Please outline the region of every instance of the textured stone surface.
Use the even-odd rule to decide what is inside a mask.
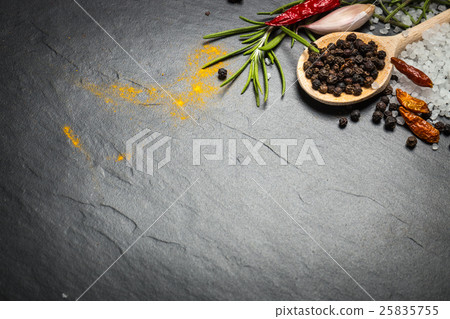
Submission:
[[[255,108],[252,91],[239,96],[244,77],[210,101],[206,110],[192,112],[200,127],[190,120],[178,121],[170,116],[162,105],[159,109],[123,105],[119,112],[108,111],[99,99],[75,85],[86,78],[99,82],[130,78],[139,83],[150,83],[150,79],[75,3],[68,1],[20,2],[10,1],[1,5],[0,62],[2,85],[0,89],[1,158],[0,295],[1,299],[75,300],[164,212],[168,210],[144,235],[81,299],[90,300],[366,300],[370,298],[319,246],[317,242],[376,300],[448,299],[450,294],[449,169],[448,138],[443,138],[438,152],[420,142],[414,151],[405,150],[404,143],[410,133],[400,126],[392,134],[370,121],[375,99],[361,106],[362,118],[358,124],[350,123],[344,131],[337,128],[338,117],[350,111],[318,105],[293,84],[282,100],[277,100],[281,88],[276,70],[269,66],[271,93],[268,105],[273,105],[255,125],[251,124],[266,108]],[[183,67],[186,53],[202,45],[201,36],[237,25],[240,14],[250,17],[258,10],[268,10],[277,6],[277,1],[244,1],[242,5],[232,5],[225,1],[173,1],[85,1],[81,3],[91,15],[159,81],[164,82],[176,76]],[[192,166],[192,138],[257,139],[284,138],[313,139],[324,159],[325,167],[308,162],[301,166],[279,166],[279,148],[262,146],[260,153],[268,165],[227,166],[225,162],[206,162],[199,166]],[[125,149],[125,141],[145,127],[173,137],[171,162],[151,176],[139,172],[113,159]],[[287,40],[277,52],[285,70],[288,85],[295,82],[295,65],[302,49],[298,42],[292,51]],[[71,144],[62,131],[63,125],[69,125],[81,138],[86,155]],[[240,47],[235,37],[219,42],[229,50]],[[238,142],[238,163],[249,154]],[[235,71],[244,59],[236,57],[228,66]],[[196,183],[172,206],[173,202],[197,179]],[[290,162],[295,162],[299,149],[295,149]],[[300,228],[289,214],[305,229]]]

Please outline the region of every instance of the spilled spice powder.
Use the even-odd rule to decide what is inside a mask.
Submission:
[[[68,126],[64,126],[63,129],[63,131],[69,140],[71,141],[72,145],[79,149],[86,157],[87,160],[90,160],[90,156],[89,155],[83,147],[80,140],[79,136],[75,134],[73,130]]]
[[[148,107],[160,106],[162,110],[168,113],[173,117],[182,120],[190,118],[182,109],[187,107],[190,114],[194,110],[201,110],[205,108],[207,103],[219,92],[219,83],[216,75],[219,69],[225,66],[223,62],[218,63],[210,68],[204,69],[200,69],[203,64],[227,53],[227,52],[219,47],[207,44],[187,56],[186,67],[183,73],[176,78],[172,83],[162,84],[162,90],[159,86],[152,84],[139,84],[135,81],[134,86],[121,82],[106,84],[97,84],[84,80],[80,86],[104,101],[104,103],[117,107],[124,103]]]

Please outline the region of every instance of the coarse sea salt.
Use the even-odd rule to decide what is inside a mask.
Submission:
[[[434,88],[429,88],[419,87],[412,82],[404,75],[394,69],[393,74],[398,75],[398,81],[395,85],[413,96],[421,99],[427,102],[429,107],[432,111],[431,120],[436,120],[438,116],[444,116],[450,112],[450,59],[448,59],[448,52],[450,52],[450,23],[444,23],[446,24],[436,25],[422,33],[423,40],[412,43],[407,46],[400,56],[405,62],[425,72],[432,80],[434,84]]]

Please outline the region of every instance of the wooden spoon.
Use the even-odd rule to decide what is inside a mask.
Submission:
[[[395,36],[378,36],[355,32],[358,38],[367,43],[372,40],[378,44],[378,50],[384,50],[387,55],[385,60],[386,64],[383,70],[379,71],[379,74],[375,82],[380,86],[376,89],[370,88],[363,88],[361,96],[355,96],[343,93],[339,98],[329,93],[323,94],[316,90],[313,90],[311,80],[306,78],[303,68],[303,64],[308,58],[307,48],[300,57],[297,66],[297,74],[298,80],[302,88],[313,98],[323,103],[331,105],[347,105],[357,103],[365,100],[381,92],[388,84],[391,77],[393,66],[390,61],[391,57],[397,57],[399,53],[405,49],[406,45],[419,40],[422,38],[422,32],[437,24],[447,23],[450,22],[450,8],[426,21]],[[335,43],[339,39],[345,39],[348,34],[353,32],[336,32],[325,35],[314,42],[320,47],[325,47],[330,43]]]

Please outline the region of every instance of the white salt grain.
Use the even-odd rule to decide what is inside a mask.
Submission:
[[[373,90],[374,88],[375,90],[379,88],[380,88],[380,84],[376,82],[373,82],[371,86]]]
[[[271,60],[267,58],[265,58],[265,61],[266,65],[270,65],[271,64]]]
[[[435,144],[432,145],[432,149],[435,151],[438,150],[439,146],[439,145],[435,143]]]
[[[405,123],[405,121],[403,117],[399,116],[400,117],[396,117],[396,120],[397,124],[403,126]]]
[[[268,72],[267,75],[268,80],[270,80],[271,76],[270,72],[269,74]]]

